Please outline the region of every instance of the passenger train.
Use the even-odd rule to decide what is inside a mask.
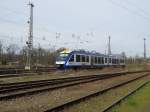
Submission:
[[[66,49],[66,50],[63,51],[59,53],[59,55],[56,60],[56,65],[60,68],[66,69],[71,68],[77,69],[78,68],[101,68],[113,66],[116,67],[125,67],[125,58],[121,55],[107,55],[95,52],[90,52],[82,50],[77,50],[71,51]]]

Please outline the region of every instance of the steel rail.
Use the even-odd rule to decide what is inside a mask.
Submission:
[[[19,68],[10,68],[12,69],[8,68],[9,69],[5,68],[6,69],[0,69],[0,78],[1,78],[7,77],[7,74],[9,78],[10,77],[12,76],[12,77],[16,75],[17,76],[21,76],[18,74],[25,73],[33,73],[44,72],[48,72],[55,71],[58,69],[55,67],[44,67],[40,68],[35,68],[32,70],[27,70]]]
[[[100,79],[107,78],[115,76],[118,76],[126,74],[130,74],[127,72],[121,72],[119,73],[111,73],[107,74],[93,75],[84,76],[72,77],[63,78],[53,79],[46,80],[32,81],[25,82],[13,83],[4,84],[0,84],[0,93],[4,91],[5,90],[10,90],[8,91],[15,89],[13,90],[17,90],[17,88],[27,89],[26,88],[26,87],[29,88],[36,86],[37,84],[42,85],[46,84],[44,83],[48,84],[52,84],[50,85],[61,83],[69,82],[79,80],[83,80],[97,77],[102,78]],[[134,73],[136,72],[131,72]]]
[[[23,92],[16,93],[12,94],[7,94],[9,95],[6,94],[2,96],[0,96],[0,102],[2,100],[6,100],[20,97],[28,95],[31,95],[39,93],[48,91],[58,89],[60,88],[72,86],[84,83],[86,83],[98,80],[100,79],[96,78],[94,79],[90,79],[83,81],[72,82],[63,84],[59,85],[61,84],[57,85],[56,85],[52,87],[51,86],[49,87],[37,89],[36,90],[34,89],[35,90],[30,90]]]
[[[145,86],[150,83],[150,81],[149,81],[145,82],[145,83],[141,85],[137,88],[132,91],[118,100],[113,103],[104,109],[102,112],[106,112],[110,110],[114,107],[120,103],[124,100],[128,98],[130,96],[134,94],[138,91]]]
[[[22,96],[27,95],[29,95],[37,93],[46,91],[50,90],[59,89],[57,88],[67,87],[79,84],[86,83],[98,80],[100,80],[108,78],[116,77],[122,75],[124,75],[124,73],[116,73],[118,74],[113,73],[115,74],[103,75],[105,74],[101,75],[95,75],[87,76],[75,77],[63,78],[50,80],[51,81],[53,82],[46,82],[42,84],[38,83],[36,85],[36,83],[32,85],[24,85],[26,87],[23,87],[23,85],[21,85],[15,87],[15,85],[3,87],[1,87],[0,95],[1,93],[0,100],[5,100],[13,98]],[[43,86],[43,87],[47,86],[51,86],[50,87],[42,89],[39,89],[31,91],[26,91],[21,93],[9,94],[9,92],[11,92],[23,89],[33,89],[38,88]],[[8,95],[6,94],[4,93],[8,93]],[[49,81],[49,80],[45,80],[48,81]],[[81,82],[76,82],[79,81]]]
[[[119,73],[107,74],[95,75],[85,76],[75,77],[63,78],[47,80],[36,81],[26,82],[19,83],[13,84],[13,83],[11,84],[1,85],[0,90],[0,100],[5,100],[26,95],[29,95],[50,90],[59,89],[57,88],[67,87],[83,83],[91,82],[92,81],[104,79],[109,78],[115,77],[127,74],[128,73],[129,75],[129,73],[131,74],[136,72],[121,72]],[[16,93],[15,91],[26,90],[28,89],[34,89],[32,92],[32,90],[19,93],[20,92]],[[35,91],[35,88],[39,88],[41,89],[36,89]],[[15,92],[14,94],[10,94],[14,92]],[[46,88],[44,88],[44,87],[48,87]],[[137,73],[139,73],[138,71]],[[43,87],[42,89],[41,87],[42,87]]]
[[[70,106],[78,103],[82,101],[84,101],[92,97],[100,95],[110,90],[124,85],[132,82],[140,79],[149,75],[149,73],[147,73],[143,75],[138,77],[124,82],[114,86],[106,88],[97,92],[84,96],[75,100],[70,101],[66,102],[63,104],[58,105],[54,107],[52,107],[49,109],[44,112],[62,112],[63,110],[64,109]]]
[[[92,76],[99,76],[99,77],[103,76],[107,77],[107,75],[121,75],[128,74],[139,73],[146,72],[150,72],[150,70],[145,70],[147,71],[137,71],[127,72],[123,72],[109,73],[104,73],[96,75],[92,75],[82,76],[72,77],[62,78],[52,79],[42,80],[34,81],[30,81],[26,82],[28,81],[24,82],[13,83],[1,84],[0,83],[0,88],[2,86],[6,86],[19,85],[33,83],[35,83],[47,81],[51,81],[62,80],[70,79],[74,78],[72,79],[78,78],[82,78],[80,77],[85,78],[90,76],[94,77]]]
[[[0,94],[3,93],[8,92],[6,93],[11,92],[17,90],[25,89],[29,89],[35,87],[33,88],[44,86],[53,85],[66,83],[75,81],[88,80],[86,79],[100,78],[100,77],[93,76],[93,77],[78,78],[73,78],[60,80],[56,80],[52,81],[54,80],[42,81],[34,83],[23,84],[19,85],[14,85],[2,87],[0,87]]]

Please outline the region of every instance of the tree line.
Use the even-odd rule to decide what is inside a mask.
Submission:
[[[1,67],[4,66],[13,66],[24,67],[26,63],[27,57],[27,47],[25,46],[21,48],[18,47],[17,44],[11,44],[7,46],[4,46],[2,42],[0,42],[0,63]],[[55,61],[57,56],[59,52],[65,49],[66,48],[62,48],[55,50],[46,49],[39,46],[38,48],[33,48],[31,56],[32,60],[31,62],[33,66],[51,66],[55,65]]]
[[[3,66],[15,66],[24,67],[26,63],[27,57],[27,47],[25,46],[21,48],[16,44],[10,44],[6,46],[5,44],[5,47],[1,41],[0,42],[0,64],[1,68]],[[60,48],[56,50],[52,50],[43,48],[40,46],[37,48],[33,48],[31,57],[32,59],[32,65],[35,66],[54,66],[55,64],[56,58],[60,51],[64,50],[66,48]],[[144,61],[143,57],[141,57],[137,55],[134,57],[126,57],[126,56],[124,52],[123,54],[126,58],[126,63],[129,64],[136,64],[138,65],[143,64]],[[146,61],[148,61],[147,59]]]

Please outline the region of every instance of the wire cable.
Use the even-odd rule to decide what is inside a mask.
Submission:
[[[149,16],[150,18],[150,14],[147,12],[145,10],[134,3],[128,0],[127,0],[122,1],[128,3],[128,4],[133,6],[143,13],[147,16]]]
[[[106,0],[108,1],[114,5],[118,6],[123,9],[124,9],[129,12],[142,18],[150,22],[150,18],[146,16],[144,16],[140,13],[136,11],[134,11],[130,9],[124,5],[113,0]]]

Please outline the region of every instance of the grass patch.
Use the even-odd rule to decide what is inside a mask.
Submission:
[[[128,105],[132,106],[133,107],[137,107],[138,105],[138,103],[133,99],[135,98],[132,97],[128,98]]]
[[[149,78],[150,78],[150,77],[146,77],[145,77],[141,79],[125,85],[118,88],[112,89],[103,94],[96,96],[84,101],[77,104],[71,106],[63,110],[65,111],[62,112],[100,112],[110,105],[115,101],[116,101],[122,97],[126,95],[133,90],[137,88],[148,80],[150,80]],[[131,105],[135,105],[133,106],[138,107],[139,104],[133,101],[133,100],[131,97],[129,105],[130,104]],[[113,112],[118,112],[118,109],[114,109]],[[125,111],[123,112],[127,112],[129,111]],[[133,112],[135,111],[131,111],[129,112]],[[113,111],[111,110],[110,112],[111,112]]]
[[[146,85],[145,87],[138,91],[133,95],[128,98],[119,105],[118,105],[111,110],[109,111],[112,112],[149,112],[150,108],[150,84]]]

